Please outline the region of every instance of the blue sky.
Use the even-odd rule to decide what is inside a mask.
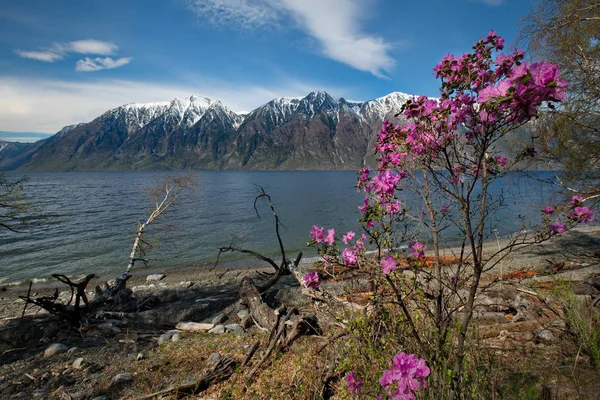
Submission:
[[[221,101],[235,111],[249,111],[276,97],[305,95],[314,90],[326,90],[334,96],[355,100],[369,100],[395,91],[435,96],[438,86],[431,70],[444,54],[468,52],[473,43],[492,29],[507,39],[508,47],[512,47],[520,18],[528,12],[533,2],[527,0],[230,0],[3,0],[0,4],[0,131],[54,133],[66,125],[89,121],[106,110],[126,103],[164,101],[180,96],[200,95]]]

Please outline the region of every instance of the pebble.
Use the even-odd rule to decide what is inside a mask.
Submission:
[[[158,339],[158,344],[160,345],[171,340],[172,336],[173,335],[169,333],[165,333],[161,335],[160,335]]]
[[[157,282],[165,278],[167,276],[164,274],[150,274],[152,275],[148,275],[146,279],[149,282]]]
[[[69,354],[70,354],[80,351],[80,348],[76,347],[74,347],[70,348],[67,352]]]
[[[68,347],[66,345],[58,343],[54,343],[47,348],[46,349],[44,353],[44,357],[49,357],[53,356],[57,354],[64,353],[68,351]]]
[[[208,357],[207,362],[212,363],[217,363],[221,358],[221,357],[219,353],[213,353]]]
[[[76,370],[78,370],[82,369],[82,365],[84,361],[85,360],[81,357],[78,357],[72,364],[72,368]]]
[[[182,338],[182,337],[181,333],[176,333],[171,337],[171,341],[174,342],[180,341]]]
[[[536,336],[541,339],[547,342],[555,342],[556,340],[556,338],[552,332],[546,329],[540,330],[542,331],[537,332]]]
[[[33,397],[40,397],[44,398],[46,397],[48,393],[48,389],[44,388],[38,388],[40,389],[35,389],[32,393]]]
[[[111,382],[111,385],[119,385],[129,383],[133,380],[133,377],[129,374],[125,373],[121,373],[114,376]]]
[[[138,361],[140,361],[144,359],[145,357],[144,353],[141,353],[141,352],[137,354],[136,359]]]
[[[220,334],[225,333],[226,330],[224,325],[219,324],[219,325],[214,326],[213,328],[208,331],[208,333],[215,334]]]
[[[237,334],[244,334],[244,330],[239,324],[235,323],[233,324],[231,324],[225,325],[226,331],[229,332]]]
[[[215,325],[219,324],[223,322],[227,319],[227,316],[223,313],[218,313],[211,321],[211,323]]]
[[[240,309],[242,310],[238,311],[237,316],[240,320],[245,319],[243,318],[249,315],[249,311],[246,309]]]

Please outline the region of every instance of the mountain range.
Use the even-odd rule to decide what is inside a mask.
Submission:
[[[335,98],[323,91],[315,91],[302,98],[277,98],[244,115],[238,114],[219,101],[201,97],[178,98],[165,102],[124,105],[107,111],[90,122],[68,126],[49,138],[33,143],[0,142],[0,156],[3,168],[30,171],[150,170],[187,169],[356,169],[373,162],[373,150],[377,134],[384,119],[392,120],[411,95],[397,92],[369,101],[353,101]]]

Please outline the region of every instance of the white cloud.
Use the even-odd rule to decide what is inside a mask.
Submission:
[[[365,0],[202,0],[187,0],[191,10],[201,17],[213,23],[235,28],[254,28],[283,25],[285,19],[291,19],[300,28],[319,43],[320,51],[324,56],[352,67],[381,77],[394,66],[395,60],[388,54],[393,46],[382,38],[375,35],[366,33],[361,30],[361,23],[370,2]]]
[[[92,39],[87,39],[85,40],[79,40],[71,42],[65,45],[69,51],[82,54],[109,55],[115,54],[118,49],[118,46],[112,43],[104,41]]]
[[[29,51],[19,50],[15,50],[16,54],[23,58],[27,58],[40,61],[51,63],[63,58],[64,58],[64,55],[51,50]]]
[[[99,58],[91,59],[87,57],[83,60],[77,61],[75,69],[82,72],[90,72],[97,71],[105,69],[112,69],[117,68],[128,64],[132,58],[126,57],[115,60],[109,57],[103,58],[97,57]]]
[[[506,0],[470,0],[470,1],[474,2],[472,1],[483,3],[489,6],[498,6],[502,5],[506,3]]]
[[[56,43],[51,47],[33,51],[19,50],[15,50],[16,54],[23,58],[27,58],[50,63],[63,59],[70,53],[101,55],[114,55],[118,50],[118,46],[110,42],[93,39],[86,39],[63,43]],[[99,57],[93,59],[86,57],[85,59],[77,61],[75,68],[78,71],[96,71],[104,69],[111,69],[120,67],[130,62],[131,58],[125,57],[115,60],[110,57],[103,58]]]
[[[321,89],[326,90],[334,96],[340,96],[349,93],[340,88],[295,81],[287,81],[267,87],[224,82],[205,77],[196,79],[195,84],[185,85],[166,85],[146,82],[115,80],[107,80],[91,82],[55,81],[50,80],[12,77],[0,77],[0,126],[4,131],[57,133],[64,126],[80,122],[89,122],[106,111],[122,104],[167,101],[177,97],[202,96],[221,101],[232,110],[251,110],[277,97],[289,96],[293,97],[306,96],[311,90]]]

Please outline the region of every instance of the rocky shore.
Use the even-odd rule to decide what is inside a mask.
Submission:
[[[265,340],[266,333],[255,327],[248,311],[239,301],[240,283],[244,275],[270,271],[267,265],[251,268],[217,268],[170,270],[135,276],[128,281],[129,295],[136,300],[137,310],[101,314],[77,328],[69,327],[39,309],[28,306],[22,318],[25,303],[18,296],[26,294],[27,288],[11,288],[0,293],[0,391],[2,398],[13,399],[141,399],[143,395],[199,378],[202,372],[220,363],[224,356],[243,359],[256,341]],[[537,245],[515,251],[487,273],[485,279],[495,285],[479,298],[475,316],[479,337],[486,345],[501,351],[519,351],[552,357],[559,353],[564,344],[566,326],[558,304],[544,300],[553,283],[567,281],[573,285],[578,301],[592,303],[600,297],[600,227],[586,227]],[[264,301],[275,307],[281,304],[302,310],[314,307],[310,298],[303,296],[296,280],[287,275],[264,294]],[[215,384],[203,394],[208,398],[218,398],[234,385]],[[297,362],[302,362],[303,346],[323,339],[308,337],[288,358],[299,352]],[[54,287],[37,288],[34,284],[32,291],[36,296],[54,293]],[[72,296],[62,286],[58,298],[67,301]],[[504,243],[494,241],[487,244],[490,251]],[[167,393],[159,399],[177,398]],[[90,288],[102,282],[92,281]],[[558,386],[547,390],[558,392]]]

